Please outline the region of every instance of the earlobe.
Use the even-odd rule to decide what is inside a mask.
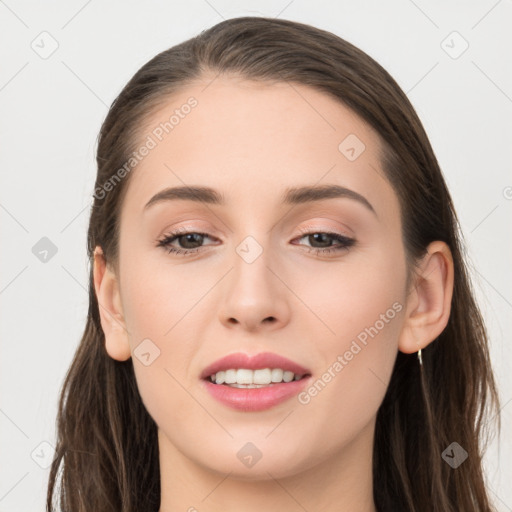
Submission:
[[[400,334],[398,346],[399,350],[405,353],[412,353],[424,348],[438,337],[447,325],[450,316],[454,277],[453,260],[451,252],[447,244],[440,241],[435,241],[428,246],[427,253],[421,261],[419,270],[415,277],[415,282],[408,297],[404,323]]]
[[[108,354],[114,359],[121,361],[125,361],[131,357],[131,352],[129,342],[128,334],[125,323],[117,278],[113,271],[107,266],[101,247],[97,246],[94,252],[94,269],[93,269],[95,292],[98,301],[101,324],[105,337],[105,347]]]

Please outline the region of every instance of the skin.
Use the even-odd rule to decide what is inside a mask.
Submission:
[[[380,167],[380,139],[374,130],[341,103],[310,87],[283,83],[258,83],[232,77],[207,76],[170,98],[166,107],[151,115],[140,141],[193,95],[199,103],[135,168],[121,210],[119,272],[106,265],[99,246],[94,257],[94,278],[108,354],[120,362],[132,356],[138,387],[146,408],[158,425],[162,497],[160,512],[191,511],[375,511],[372,483],[372,450],[376,416],[388,385],[397,352],[413,353],[431,343],[447,325],[453,288],[453,264],[449,248],[441,241],[430,244],[410,290],[406,290],[406,269],[398,198]],[[294,398],[262,412],[235,411],[214,400],[200,385],[199,374],[207,365],[229,353],[270,351],[292,359],[310,370],[313,383],[327,371],[365,328],[371,326],[397,302],[403,307],[306,405]],[[280,201],[286,187],[329,183],[345,186],[366,197],[377,215],[350,198],[333,198],[292,207]],[[150,198],[166,186],[205,185],[224,193],[228,204],[222,206],[179,200],[158,203],[143,211]],[[334,232],[357,239],[355,246],[323,257],[307,250],[327,246],[300,232],[301,227],[312,233]],[[176,248],[200,247],[192,256],[170,254],[156,242],[177,228],[209,235],[193,245],[178,239],[171,244]],[[355,134],[367,147],[357,159],[351,162],[337,148],[348,134]],[[235,250],[249,234],[264,252],[249,265]],[[134,354],[134,349],[148,337],[161,354],[147,367]],[[253,467],[243,465],[236,454],[249,440],[263,454]]]

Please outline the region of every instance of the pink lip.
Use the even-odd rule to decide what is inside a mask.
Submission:
[[[251,357],[244,353],[239,353],[231,354],[214,362],[203,370],[200,376],[201,379],[206,379],[215,373],[230,369],[238,369],[242,368],[255,370],[268,368],[272,369],[279,368],[285,371],[291,371],[295,374],[303,375],[311,373],[309,370],[294,362],[286,358],[270,352],[264,352]]]
[[[253,412],[265,410],[275,406],[297,395],[310,381],[312,377],[311,376],[287,383],[280,383],[258,388],[234,388],[224,385],[219,385],[207,380],[200,380],[201,383],[211,395],[215,399],[231,408],[247,412]]]
[[[203,370],[201,374],[201,383],[211,395],[215,399],[228,406],[235,409],[248,412],[265,410],[281,403],[298,394],[311,379],[311,372],[307,369],[296,363],[279,355],[266,352],[251,357],[243,353],[231,354],[213,363]],[[277,368],[305,376],[301,379],[292,381],[288,383],[276,383],[260,388],[233,388],[226,385],[217,385],[209,380],[210,376],[221,370],[245,368],[254,370],[268,368],[272,369]]]

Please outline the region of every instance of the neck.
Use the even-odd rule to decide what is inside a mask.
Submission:
[[[216,472],[184,456],[168,439],[159,428],[158,435],[160,457],[161,505],[159,512],[173,512],[177,511],[192,512],[231,512],[243,510],[247,512],[259,512],[263,510],[270,512],[294,511],[337,512],[376,512],[373,497],[372,457],[375,421],[372,421],[349,445],[334,453],[328,459],[319,461],[306,470],[284,478],[274,479],[270,472],[260,480],[240,480],[226,474]]]

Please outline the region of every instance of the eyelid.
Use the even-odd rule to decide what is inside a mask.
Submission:
[[[337,228],[308,225],[304,227],[299,228],[299,232],[302,234],[321,233],[327,233],[334,234],[348,238],[354,238],[354,234],[349,230],[341,230]]]
[[[215,237],[211,235],[212,229],[209,227],[203,227],[195,225],[186,225],[175,227],[173,225],[169,226],[162,230],[158,238],[164,237],[171,233],[175,235],[182,233],[186,233],[193,232],[207,235],[211,238],[215,238],[219,241],[219,237]],[[350,238],[356,236],[350,228],[344,226],[342,229],[335,227],[320,226],[311,224],[305,224],[307,225],[297,228],[300,234],[315,232],[332,233]],[[226,234],[223,230],[219,230],[222,236]],[[332,219],[326,218],[330,220]]]
[[[209,233],[210,229],[202,229],[196,226],[181,226],[177,228],[169,227],[162,231],[162,233],[157,237],[157,241],[169,237],[176,237],[191,233],[201,234],[213,240],[219,241],[219,238]],[[305,235],[315,233],[327,233],[337,235],[348,238],[353,238],[353,235],[338,229],[330,227],[323,227],[308,225],[298,228],[298,230],[301,235]]]

